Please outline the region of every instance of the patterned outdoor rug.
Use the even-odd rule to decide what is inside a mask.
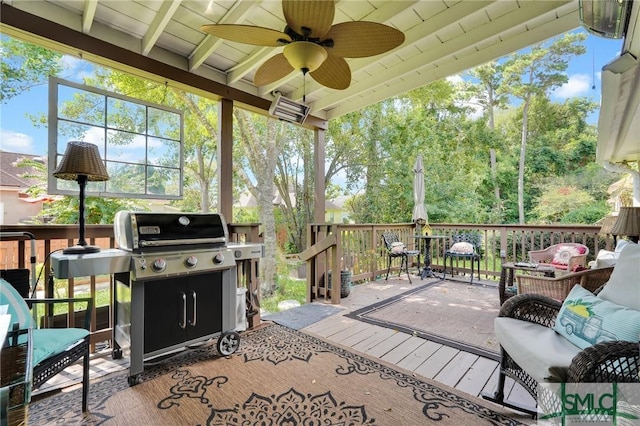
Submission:
[[[353,312],[346,316],[378,325],[399,330],[491,359],[499,360],[499,344],[493,332],[493,321],[498,315],[500,308],[498,292],[496,287],[440,280],[408,291],[404,293]]]
[[[527,419],[479,399],[416,377],[298,331],[274,324],[243,333],[241,344],[237,352],[228,357],[219,357],[213,345],[192,350],[166,362],[145,368],[142,384],[128,387],[125,373],[119,373],[91,385],[88,412],[82,416],[80,390],[57,394],[31,404],[29,408],[29,424],[38,425],[53,424],[196,425],[414,425],[435,422],[442,425],[475,425],[479,424],[510,425],[526,424]]]

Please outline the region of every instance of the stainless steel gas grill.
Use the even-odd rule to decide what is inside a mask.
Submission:
[[[114,274],[114,358],[120,358],[126,350],[130,356],[129,384],[133,385],[139,382],[139,376],[143,371],[145,362],[218,337],[218,351],[224,355],[232,354],[238,347],[240,338],[237,332],[237,277],[235,252],[227,246],[227,226],[223,217],[217,214],[123,212],[117,212],[114,222],[115,239],[120,249],[130,252],[131,267],[129,272]]]

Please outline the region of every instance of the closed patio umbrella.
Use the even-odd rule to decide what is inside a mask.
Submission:
[[[412,221],[419,225],[419,232],[421,232],[423,223],[429,222],[424,202],[425,196],[424,177],[424,173],[422,156],[419,154],[416,159],[413,170],[414,170],[414,186],[413,190],[414,202],[414,207],[412,217]]]

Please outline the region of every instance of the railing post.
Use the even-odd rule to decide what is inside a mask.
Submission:
[[[500,255],[501,261],[503,264],[506,260],[508,251],[507,252],[508,244],[507,231],[506,227],[501,227],[500,230]]]
[[[341,236],[338,227],[332,228],[336,239],[336,244],[331,251],[333,256],[332,261],[332,277],[331,300],[331,304],[340,304],[341,294],[341,263],[342,257]]]

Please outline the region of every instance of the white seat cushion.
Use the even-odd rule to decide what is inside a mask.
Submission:
[[[506,317],[499,317],[494,320],[494,329],[496,336],[502,347],[515,361],[525,371],[538,382],[556,382],[563,381],[573,358],[582,350],[557,333],[551,328],[528,322]]]

